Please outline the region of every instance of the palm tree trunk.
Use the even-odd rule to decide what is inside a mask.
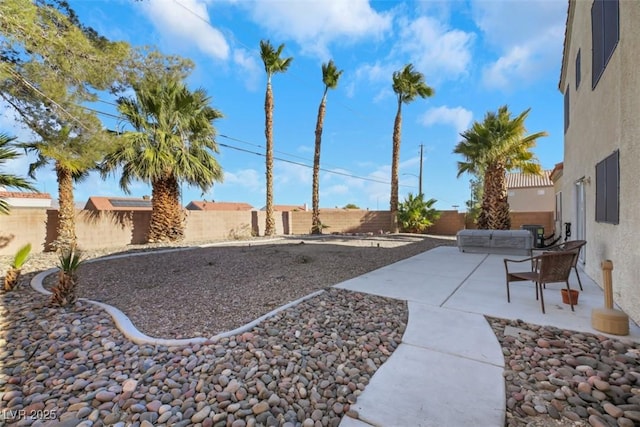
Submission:
[[[504,165],[492,164],[486,168],[484,183],[484,191],[482,209],[478,219],[478,228],[483,229],[506,230],[510,229],[511,225],[507,195]]]
[[[315,135],[315,145],[313,171],[312,194],[312,234],[322,234],[322,226],[319,214],[319,176],[321,147],[321,142],[323,127],[323,123],[325,114],[327,89],[326,87],[319,107]]]
[[[393,134],[393,151],[392,156],[391,179],[390,213],[391,215],[390,231],[397,234],[398,230],[397,214],[398,210],[398,183],[399,179],[398,175],[401,139],[401,133],[402,119],[401,112],[402,102],[399,96],[398,99],[398,106],[397,113],[395,118]]]
[[[271,83],[269,78],[267,85],[265,100],[265,126],[266,148],[266,213],[265,236],[271,236],[275,235],[275,223],[273,203],[273,136],[272,132],[273,124],[273,112],[274,104]]]
[[[75,232],[75,210],[73,190],[73,179],[71,171],[64,167],[56,161],[55,168],[58,184],[59,207],[58,220],[57,238],[53,245],[55,250],[74,248],[77,243],[77,238]]]
[[[152,210],[148,240],[151,244],[155,242],[178,241],[184,239],[184,221],[182,209],[180,205],[180,194],[178,182],[173,175],[169,175],[157,180],[152,183]]]

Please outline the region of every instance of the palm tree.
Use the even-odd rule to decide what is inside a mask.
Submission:
[[[486,114],[483,123],[475,122],[471,128],[461,134],[463,140],[455,146],[454,153],[464,156],[464,161],[458,162],[458,177],[466,172],[471,173],[483,178],[483,199],[477,223],[479,229],[510,229],[510,219],[506,185],[506,171],[519,170],[523,173],[534,174],[541,174],[540,164],[531,150],[536,144],[537,139],[546,136],[547,132],[539,132],[525,136],[527,132],[524,123],[531,109],[526,110],[516,117],[512,118],[507,106],[501,106],[497,113],[490,112]]]
[[[14,175],[8,174],[0,173],[0,187],[11,187],[24,190],[35,191],[35,188],[25,179]],[[6,161],[16,159],[20,155],[10,147],[11,143],[16,139],[5,134],[0,133],[0,165],[4,164]],[[0,199],[0,214],[8,214],[10,209],[9,206],[5,200]]]
[[[216,132],[212,122],[222,116],[221,112],[209,106],[210,100],[203,88],[191,92],[177,77],[165,76],[161,78],[148,77],[134,87],[136,98],[118,98],[118,110],[134,129],[121,135],[122,144],[114,151],[106,156],[101,168],[103,176],[122,166],[122,175],[119,182],[122,189],[128,193],[131,180],[137,179],[152,185],[152,211],[148,242],[177,241],[184,237],[183,211],[180,205],[180,183],[184,182],[201,188],[203,192],[208,191],[215,181],[222,181],[223,176],[221,168],[212,153],[219,151],[214,139]]]
[[[432,206],[438,201],[434,198],[425,201],[423,193],[415,196],[410,192],[405,201],[399,204],[398,218],[403,231],[411,233],[421,233],[428,229],[442,215]]]
[[[264,107],[265,111],[266,162],[266,213],[265,236],[271,236],[275,234],[275,222],[273,206],[273,118],[274,102],[271,82],[271,78],[274,74],[286,72],[294,57],[284,58],[279,58],[284,48],[284,44],[280,45],[277,50],[271,45],[270,41],[260,40],[260,52],[267,76],[267,82]]]
[[[59,116],[57,120],[59,128],[48,126],[38,127],[30,124],[31,129],[40,136],[41,140],[35,142],[19,144],[25,150],[37,154],[36,161],[29,166],[29,176],[35,179],[35,172],[52,162],[57,179],[58,187],[58,200],[59,204],[58,215],[57,238],[51,245],[51,249],[58,250],[73,248],[77,245],[77,239],[75,228],[75,219],[76,211],[73,191],[75,182],[80,182],[87,177],[90,171],[96,168],[99,162],[112,142],[112,138],[103,130],[100,122],[94,114],[82,111],[80,107],[68,106],[74,110],[72,121],[66,121]]]
[[[340,77],[344,70],[338,70],[332,59],[327,63],[323,63],[322,68],[323,82],[325,87],[318,111],[315,135],[315,143],[313,172],[312,195],[312,234],[322,234],[322,226],[319,215],[319,177],[320,165],[321,143],[327,96],[328,90],[336,88]]]
[[[410,103],[417,97],[426,98],[434,95],[434,90],[425,83],[424,74],[414,70],[412,64],[407,64],[403,69],[393,73],[393,89],[397,96],[397,111],[394,124],[393,137],[392,169],[391,172],[391,195],[390,200],[391,222],[391,232],[398,232],[397,214],[398,210],[398,174],[401,140],[402,114],[402,105]]]

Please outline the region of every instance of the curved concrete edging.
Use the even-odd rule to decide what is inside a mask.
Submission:
[[[212,342],[247,331],[263,321],[274,316],[280,312],[318,295],[322,294],[325,290],[320,290],[307,295],[283,305],[236,329],[218,334],[210,338],[200,337],[181,339],[166,339],[151,337],[140,332],[123,312],[115,307],[104,303],[84,298],[79,299],[95,305],[106,311],[113,319],[116,326],[123,334],[128,339],[137,344],[145,344],[169,346],[184,346],[199,343]],[[51,295],[51,292],[44,288],[43,282],[46,277],[59,271],[58,267],[39,272],[30,282],[31,287],[36,291],[44,295]],[[176,252],[201,247],[214,246],[218,244],[210,244],[190,248],[181,248],[110,256],[86,261],[91,262],[122,258],[128,256],[136,256],[156,253]],[[272,239],[268,241],[281,240],[279,239]]]

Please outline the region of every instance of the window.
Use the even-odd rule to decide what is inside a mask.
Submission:
[[[619,0],[594,0],[591,11],[592,19],[592,44],[593,48],[592,65],[592,88],[595,88],[605,68],[615,49],[619,40]]]
[[[596,165],[596,221],[614,224],[619,224],[619,151],[617,150]]]
[[[576,90],[577,90],[580,84],[581,80],[581,51],[579,48],[576,58],[575,63],[576,81],[575,86],[576,84]]]
[[[569,125],[570,101],[569,97],[570,87],[568,84],[564,95],[564,132],[566,133],[568,129]]]

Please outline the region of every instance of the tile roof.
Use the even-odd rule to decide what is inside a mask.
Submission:
[[[526,174],[518,173],[506,173],[506,185],[508,189],[521,188],[544,187],[552,187],[553,183],[550,178],[551,170],[544,170],[541,175]]]
[[[250,204],[242,202],[219,202],[197,201],[191,201],[186,207],[186,209],[191,210],[218,211],[250,211],[254,209]]]
[[[88,210],[109,211],[150,211],[152,208],[150,199],[138,198],[110,197],[93,196],[88,199],[84,209]]]
[[[18,192],[0,191],[0,198],[12,198],[35,199],[51,199],[51,195],[48,193],[24,192]]]

